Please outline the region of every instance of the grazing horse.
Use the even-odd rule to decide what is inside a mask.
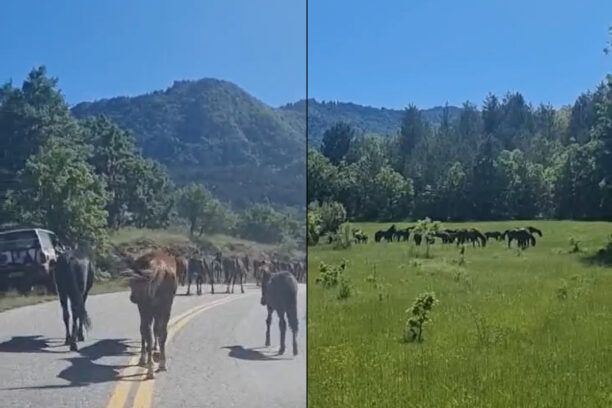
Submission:
[[[469,241],[473,244],[474,248],[478,244],[482,247],[486,246],[487,239],[481,232],[474,228],[464,229],[456,231],[457,241],[457,246],[461,245]]]
[[[395,235],[394,235],[397,241],[408,241],[410,236],[410,230],[406,229],[404,230],[399,230],[395,232]]]
[[[490,239],[494,239],[498,241],[502,240],[502,233],[497,231],[493,231],[491,232],[485,232],[484,235],[486,237],[487,241]]]
[[[528,229],[524,228],[517,228],[510,230],[506,230],[502,235],[503,239],[508,239],[508,248],[510,248],[513,240],[517,240],[517,246],[522,249],[525,249],[529,246],[535,246],[536,242],[535,238]]]
[[[452,242],[450,234],[444,231],[438,231],[433,233],[433,237],[440,238],[444,244],[448,244]]]
[[[381,242],[381,241],[385,235],[385,231],[381,230],[380,230],[376,232],[374,236],[375,242]]]
[[[543,236],[542,233],[542,231],[534,227],[530,226],[529,226],[525,228],[532,234],[537,234],[541,237]]]
[[[297,314],[297,299],[298,285],[294,276],[290,273],[285,271],[273,274],[264,269],[262,279],[262,294],[260,303],[267,308],[268,314],[266,320],[266,338],[265,345],[270,347],[270,327],[273,313],[275,310],[279,319],[280,339],[280,347],[278,352],[279,356],[285,353],[285,345],[286,329],[287,323],[285,319],[286,314],[293,338],[293,355],[298,355],[297,344],[298,321]]]
[[[138,306],[140,316],[141,354],[139,365],[147,368],[147,379],[154,378],[153,360],[152,355],[154,338],[159,342],[160,354],[158,371],[166,371],[166,361],[165,346],[168,332],[167,327],[171,312],[173,301],[177,290],[176,259],[169,254],[160,250],[156,250],[140,257],[130,265],[129,285],[131,290],[130,301]],[[150,332],[153,325],[153,333]]]
[[[178,281],[181,286],[185,285],[188,273],[188,271],[189,263],[187,258],[181,256],[177,256],[179,257],[176,257],[176,270]]]
[[[354,240],[355,238],[355,243],[367,243],[368,241],[368,236],[362,231],[358,229],[354,229],[352,232]]]
[[[88,256],[78,249],[61,253],[58,257],[55,266],[54,277],[59,299],[62,309],[66,335],[65,344],[70,346],[70,350],[74,351],[78,351],[77,341],[84,341],[83,328],[89,329],[91,324],[85,305],[88,294],[93,284],[94,274],[94,269],[91,261]],[[69,298],[72,314],[72,334],[69,327],[70,315],[68,307],[68,300]]]

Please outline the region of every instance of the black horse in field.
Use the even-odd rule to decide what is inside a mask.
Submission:
[[[532,233],[526,228],[515,228],[517,229],[507,230],[502,234],[503,239],[507,238],[508,242],[508,248],[510,248],[512,240],[516,240],[519,248],[524,249],[530,246],[536,246],[536,240]]]
[[[536,234],[541,237],[543,236],[542,231],[534,227],[530,226],[526,227],[526,229],[532,234]]]
[[[394,224],[387,230],[380,230],[375,233],[375,241],[380,243],[383,238],[386,242],[391,242],[396,238],[397,230],[395,224]]]
[[[477,244],[482,247],[486,247],[487,237],[478,230],[474,228],[469,229],[465,229],[457,230],[454,234],[456,237],[457,246],[465,244],[467,242],[471,242],[474,247]]]
[[[89,329],[91,323],[85,306],[88,294],[93,284],[94,274],[94,267],[90,258],[84,251],[77,248],[60,254],[57,259],[55,266],[54,276],[58,294],[63,313],[63,318],[66,334],[65,344],[70,346],[70,350],[74,351],[78,351],[77,341],[84,341],[83,328]],[[69,326],[70,314],[68,308],[68,301],[69,299],[72,315],[72,333]]]
[[[497,241],[501,241],[502,239],[502,234],[504,233],[497,231],[493,231],[489,232],[485,232],[484,234],[487,240],[491,239],[495,239]]]

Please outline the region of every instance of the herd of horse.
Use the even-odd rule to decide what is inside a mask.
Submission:
[[[492,239],[499,241],[506,241],[509,248],[515,240],[518,248],[525,249],[536,244],[535,234],[542,238],[542,231],[532,226],[514,228],[503,231],[492,231],[482,232],[475,228],[449,229],[444,229],[426,234],[415,230],[414,226],[398,229],[394,223],[389,229],[376,231],[374,237],[375,242],[408,242],[411,238],[415,245],[420,246],[424,239],[429,244],[434,244],[438,238],[444,244],[450,244],[454,243],[458,246],[470,243],[474,246],[478,246],[485,247],[488,241]],[[368,236],[361,229],[352,229],[353,241],[358,244],[363,244],[368,242]]]
[[[261,283],[263,269],[268,268],[272,272],[287,271],[293,274],[298,282],[305,282],[307,270],[305,262],[272,260],[260,259],[251,260],[247,254],[242,257],[223,256],[219,251],[214,257],[210,258],[201,255],[185,256],[177,256],[177,276],[181,286],[187,285],[186,295],[190,295],[192,282],[196,287],[196,294],[202,295],[202,285],[206,283],[210,284],[211,293],[215,293],[214,283],[226,284],[226,293],[234,293],[234,288],[237,283],[240,285],[241,293],[244,293],[244,285],[250,272],[259,287]]]
[[[233,286],[238,281],[244,294],[244,284],[250,263],[248,258],[225,258],[218,254],[211,260],[201,257],[188,258],[174,255],[163,249],[156,249],[135,259],[126,258],[127,268],[122,274],[128,278],[131,302],[137,305],[140,317],[141,347],[139,365],[146,368],[146,379],[154,378],[153,352],[159,351],[158,371],[166,371],[166,343],[172,306],[178,287],[187,283],[187,295],[192,280],[195,280],[197,293],[202,294],[201,286],[205,278],[211,283],[211,293],[214,293],[214,281],[225,277],[226,293],[233,293]],[[254,275],[261,292],[260,304],[267,307],[265,345],[270,346],[270,326],[275,310],[279,320],[280,338],[279,354],[284,354],[287,320],[293,336],[293,354],[297,355],[297,333],[298,329],[297,304],[298,280],[305,279],[305,266],[303,262],[289,262],[269,261],[264,259],[253,262]],[[60,253],[54,267],[54,278],[62,310],[66,336],[65,343],[73,351],[78,351],[77,342],[84,341],[83,329],[89,329],[91,321],[85,306],[88,295],[94,281],[94,265],[88,253],[77,246]],[[72,331],[70,327],[70,312],[72,312]]]

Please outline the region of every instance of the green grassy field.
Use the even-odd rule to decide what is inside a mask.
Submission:
[[[486,248],[466,246],[464,266],[456,246],[431,245],[431,259],[423,259],[424,250],[405,243],[355,245],[345,250],[334,250],[328,244],[309,248],[308,349],[309,407],[612,407],[612,268],[588,263],[588,256],[604,245],[612,231],[612,223],[594,222],[513,221],[505,222],[455,224],[447,223],[443,227],[474,226],[483,231],[502,230],[517,226],[533,225],[543,230],[544,237],[538,239],[537,246],[521,252],[501,242],[489,242]],[[404,343],[402,337],[407,317],[406,311],[419,293],[433,291],[439,300],[432,312],[432,323],[425,327],[423,343]],[[349,262],[345,274],[350,280],[353,294],[346,300],[337,300],[338,289],[325,289],[315,283],[320,262],[339,264],[343,258]],[[391,226],[387,224],[354,224],[367,232],[373,242],[373,231]],[[569,237],[579,240],[584,252],[570,253]],[[380,284],[375,288],[371,276]]]

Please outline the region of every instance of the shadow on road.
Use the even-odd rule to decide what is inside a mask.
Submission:
[[[100,383],[115,381],[120,379],[120,371],[128,366],[124,365],[104,365],[95,363],[95,361],[103,357],[114,356],[131,356],[133,353],[129,351],[131,347],[127,339],[104,339],[82,348],[78,351],[81,356],[63,359],[71,364],[56,376],[68,382],[67,384],[57,385],[44,385],[25,387],[9,388],[4,390],[48,389],[79,387]]]
[[[291,358],[272,357],[263,353],[259,351],[255,348],[245,348],[240,345],[233,346],[226,346],[221,348],[230,350],[228,356],[234,358],[243,360],[258,361],[277,361],[288,360]]]
[[[58,339],[51,339],[38,335],[33,335],[29,336],[14,336],[9,340],[0,344],[0,352],[13,353],[62,353],[48,350],[46,349],[58,347],[58,344],[52,344],[51,340],[55,340],[58,341]],[[63,339],[61,341],[63,345]]]

